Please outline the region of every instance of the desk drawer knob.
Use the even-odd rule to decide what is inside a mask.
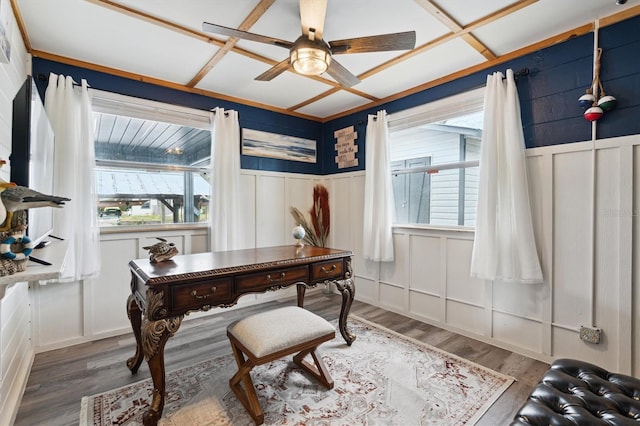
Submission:
[[[201,295],[198,295],[196,290],[191,291],[190,295],[196,298],[197,299],[205,299],[212,295],[212,294],[216,292],[217,289],[216,286],[212,286],[210,290],[210,293]]]
[[[337,269],[337,268],[336,264],[333,264],[328,270],[323,266],[321,267],[321,271],[326,274],[327,274],[331,273]]]
[[[270,282],[274,282],[283,280],[285,278],[286,274],[285,272],[281,272],[278,277],[274,278],[269,273],[266,277],[266,279]]]

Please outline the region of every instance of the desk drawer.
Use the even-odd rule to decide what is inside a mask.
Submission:
[[[231,278],[223,278],[225,279],[211,280],[187,284],[175,285],[170,288],[172,304],[172,310],[193,309],[197,309],[205,305],[214,305],[221,302],[228,301],[231,295],[232,286],[232,282]]]
[[[290,268],[284,268],[267,272],[261,272],[243,275],[236,277],[236,287],[238,291],[255,290],[259,290],[274,286],[284,286],[293,284],[299,282],[307,282],[309,277],[308,266],[298,266]]]
[[[342,259],[338,259],[330,261],[322,262],[311,265],[311,281],[339,278],[343,277],[344,273],[344,268]]]

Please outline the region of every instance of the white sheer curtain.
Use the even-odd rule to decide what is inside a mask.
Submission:
[[[394,261],[394,252],[392,234],[392,227],[394,211],[394,201],[391,180],[389,136],[386,111],[382,110],[375,115],[369,115],[366,131],[366,159],[363,231],[363,255],[365,259],[376,261]]]
[[[242,248],[243,236],[243,229],[241,221],[240,196],[240,132],[237,111],[215,108],[212,113],[211,124],[212,122],[211,133],[212,140],[211,151],[213,174],[211,188],[210,219],[211,251],[222,251]]]
[[[488,280],[499,280],[524,283],[542,283],[543,277],[536,249],[531,216],[525,155],[525,147],[520,112],[520,106],[513,71],[508,69],[506,79],[500,72],[487,76],[487,82],[484,111],[484,126],[481,146],[479,194],[475,236],[471,264],[471,276]]]
[[[73,78],[51,73],[45,95],[45,108],[55,133],[55,157],[54,195],[67,197],[71,199],[62,209],[54,209],[54,227],[53,234],[69,241],[69,250],[62,275],[62,281],[78,280],[98,275],[100,271],[100,237],[97,219],[97,201],[94,176],[95,160],[93,124],[91,101],[87,82],[83,78],[80,86],[74,86]]]

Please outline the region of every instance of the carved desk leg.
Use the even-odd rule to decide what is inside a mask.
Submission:
[[[141,336],[141,318],[142,314],[134,298],[133,293],[128,297],[127,304],[127,314],[131,324],[136,342],[136,351],[133,357],[129,358],[127,361],[127,366],[134,375],[136,373],[143,360],[143,356]]]
[[[348,316],[355,294],[355,284],[353,280],[353,273],[351,263],[351,258],[347,258],[345,264],[346,268],[345,279],[340,281],[335,282],[337,290],[342,294],[342,302],[339,320],[339,329],[348,346],[350,346],[357,337],[347,330],[347,322]]]
[[[149,409],[143,414],[143,424],[146,426],[156,426],[163,412],[165,396],[165,377],[164,348],[167,341],[178,329],[181,323],[182,316],[154,321],[145,320],[142,331],[142,338],[144,355],[147,360],[153,383],[153,391],[152,402]]]
[[[357,337],[347,330],[347,319],[355,294],[355,286],[353,281],[350,277],[344,280],[335,282],[337,290],[341,291],[342,297],[342,302],[339,320],[339,331],[349,347]]]
[[[165,318],[167,312],[163,305],[164,297],[164,292],[160,291],[147,290],[147,303],[142,327],[141,340],[142,352],[147,362],[153,383],[153,391],[152,400],[148,410],[142,415],[142,423],[146,426],[156,426],[164,408],[165,388],[164,347],[168,340],[181,326],[183,314],[176,317]]]

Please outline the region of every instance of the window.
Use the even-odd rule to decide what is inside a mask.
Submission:
[[[483,88],[390,115],[389,130],[391,154],[392,184],[394,193],[396,224],[425,224],[443,226],[475,226],[478,186],[478,169],[483,119],[484,88]]]
[[[95,91],[93,100],[96,164],[95,185],[98,201],[96,211],[100,227],[131,226],[207,222],[208,218],[208,207],[210,190],[209,175],[211,142],[208,112],[173,106],[99,91]]]

